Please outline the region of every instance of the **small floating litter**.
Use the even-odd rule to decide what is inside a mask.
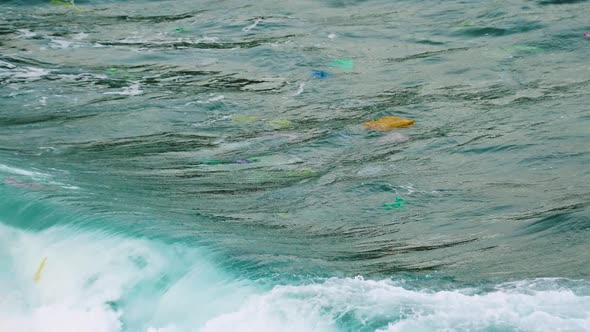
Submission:
[[[55,0],[50,0],[50,3],[53,5],[65,6],[70,7],[78,11],[83,11],[79,7],[75,5],[73,1]]]
[[[333,61],[329,64],[330,67],[334,67],[345,71],[352,71],[354,68],[354,63],[353,59],[347,58],[343,58],[341,59],[337,59]]]
[[[232,121],[243,124],[248,124],[256,122],[258,118],[256,116],[242,115],[234,115],[232,116],[231,117]]]
[[[315,78],[322,79],[327,78],[331,76],[328,72],[321,70],[312,70],[311,74],[313,78]]]
[[[415,122],[412,120],[394,116],[386,116],[379,119],[363,123],[364,128],[380,131],[386,131],[391,130],[395,128],[408,126],[413,124]]]
[[[300,169],[289,171],[287,174],[287,176],[292,177],[299,177],[303,178],[315,176],[317,173],[316,171],[308,168],[302,168],[304,169]]]
[[[44,257],[44,258],[41,263],[38,269],[35,274],[34,279],[34,280],[37,284],[40,280],[42,271],[45,265],[47,258],[48,257]]]
[[[385,210],[390,210],[399,209],[403,208],[405,204],[405,200],[401,197],[396,197],[395,200],[395,202],[388,204],[384,204],[383,206]]]
[[[290,120],[284,119],[274,119],[269,122],[269,125],[274,129],[284,129],[289,127],[293,124],[292,123]]]

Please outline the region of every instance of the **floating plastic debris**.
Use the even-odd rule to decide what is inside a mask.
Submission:
[[[301,94],[302,92],[303,94],[305,84],[303,81],[299,86],[297,90],[292,96],[297,96]]]
[[[590,38],[590,32],[586,32],[582,35],[586,38]]]
[[[287,175],[291,177],[309,177],[314,176],[317,172],[311,169],[307,168],[302,168],[304,169],[295,170],[288,172]]]
[[[333,61],[328,65],[342,70],[348,71],[352,71],[354,68],[354,63],[353,59],[348,58],[344,58],[342,59],[337,59]]]
[[[471,27],[475,26],[475,22],[469,21],[461,21],[456,23],[456,26],[461,27]]]
[[[386,131],[391,130],[398,127],[403,127],[412,125],[415,121],[407,119],[394,116],[386,116],[379,119],[363,123],[365,128],[380,131]]]
[[[383,205],[384,209],[386,210],[390,210],[403,208],[405,204],[405,200],[401,197],[396,197],[394,203],[386,204]]]
[[[330,39],[335,39],[336,37],[336,35],[332,33],[333,34],[329,34],[328,37]]]
[[[34,280],[37,284],[40,280],[42,271],[45,265],[47,258],[48,257],[44,257],[44,258],[41,263],[35,274],[34,279]]]
[[[290,127],[292,124],[293,123],[289,120],[285,119],[274,119],[269,122],[270,126],[274,128],[275,129],[282,129]]]
[[[231,161],[236,164],[247,164],[255,162],[257,160],[242,158],[238,159]]]
[[[328,72],[320,70],[312,70],[312,74],[311,72],[313,78],[317,78],[322,79],[327,78],[331,76]]]
[[[222,160],[216,159],[209,159],[202,162],[205,164],[210,165],[214,165],[225,164],[226,162]]]
[[[114,67],[110,67],[105,73],[109,76],[132,77],[127,69],[119,69]]]
[[[254,23],[248,26],[243,28],[242,31],[244,32],[248,32],[257,26],[262,20],[262,18],[257,18]]]
[[[175,32],[180,33],[186,32],[184,28],[180,27],[176,27],[174,30]]]
[[[70,7],[78,11],[81,11],[82,9],[75,5],[73,1],[57,0],[50,0],[50,3],[54,5],[57,5]]]
[[[242,115],[234,115],[231,117],[232,121],[233,121],[237,123],[247,124],[255,122],[258,118],[256,116]]]

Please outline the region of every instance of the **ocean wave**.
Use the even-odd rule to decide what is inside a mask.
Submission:
[[[130,238],[105,232],[77,230],[71,227],[55,227],[36,233],[0,225],[1,259],[9,268],[0,274],[0,331],[89,331],[93,332],[154,331],[180,332],[187,331],[439,331],[581,331],[590,328],[590,286],[587,282],[564,279],[537,279],[501,284],[489,287],[438,290],[413,288],[406,283],[394,280],[371,280],[361,277],[320,279],[305,284],[263,286],[253,281],[244,281],[212,263],[215,258],[197,248],[145,239]],[[33,276],[37,268],[41,270],[38,284],[34,282]],[[39,263],[47,256],[47,264],[40,268]]]

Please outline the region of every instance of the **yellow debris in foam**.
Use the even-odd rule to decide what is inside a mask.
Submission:
[[[35,274],[34,279],[35,282],[38,283],[41,277],[41,274],[46,262],[47,258],[48,257],[44,257],[44,258]]]
[[[77,6],[72,2],[71,1],[57,0],[50,0],[50,3],[54,5],[57,5],[70,7],[78,11],[82,11],[82,9]]]

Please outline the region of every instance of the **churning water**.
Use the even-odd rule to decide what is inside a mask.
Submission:
[[[221,1],[4,0],[0,5],[0,332],[364,331],[590,331],[590,35],[589,2],[580,0],[408,1],[373,0]],[[362,125],[388,115],[415,120],[414,125],[380,133]]]

